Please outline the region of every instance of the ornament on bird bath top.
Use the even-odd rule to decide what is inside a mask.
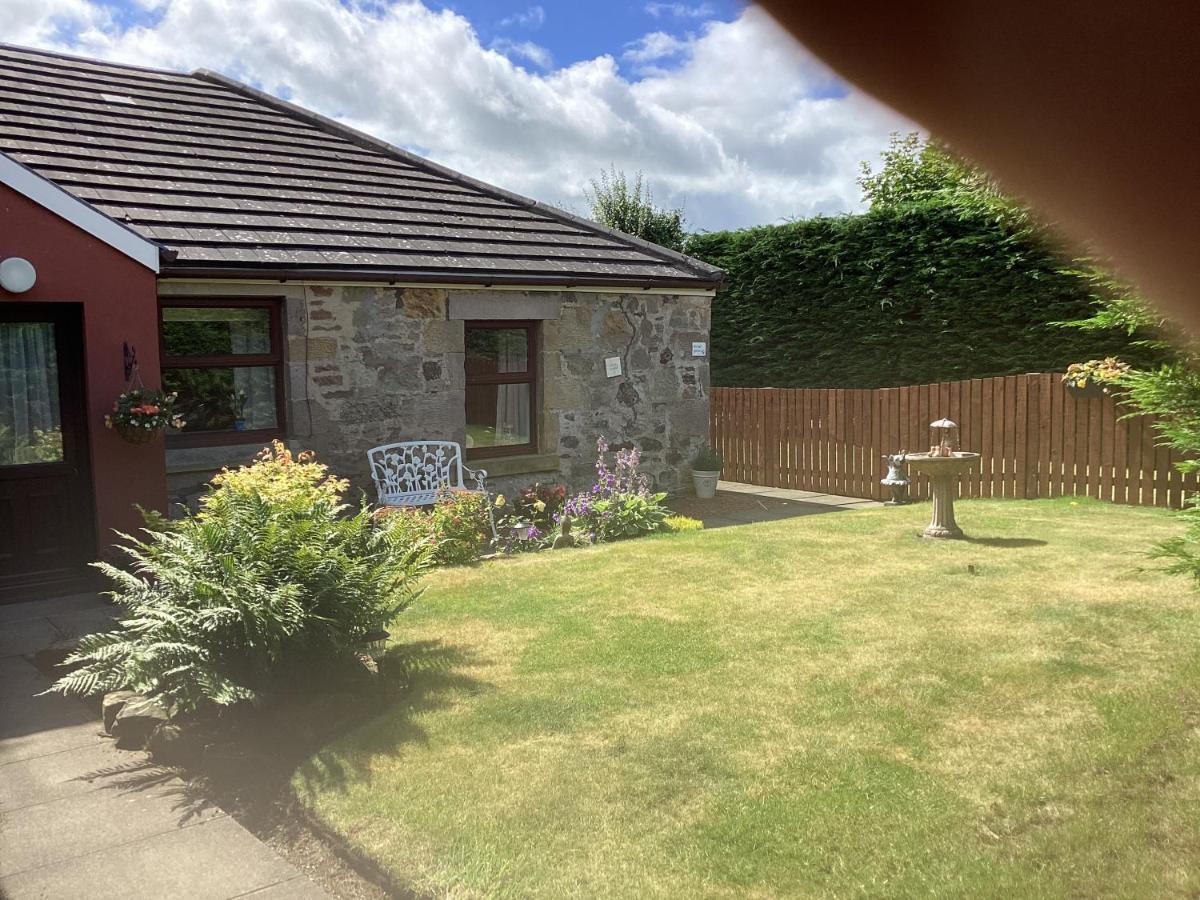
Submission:
[[[934,443],[930,448],[929,455],[935,457],[953,457],[958,448],[958,435],[959,429],[957,424],[948,418],[943,418],[930,423],[930,428]]]

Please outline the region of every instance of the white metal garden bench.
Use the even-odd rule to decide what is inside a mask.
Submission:
[[[498,539],[492,506],[486,488],[487,470],[468,468],[463,462],[461,445],[455,442],[443,441],[409,441],[382,445],[367,451],[367,457],[379,503],[384,506],[426,506],[434,503],[439,492],[446,489],[473,490],[483,495],[487,507],[493,545]],[[464,482],[464,475],[470,478],[475,487],[468,488]]]
[[[388,506],[425,506],[435,502],[438,492],[445,489],[472,490],[485,494],[487,471],[464,466],[461,445],[455,442],[443,441],[405,441],[378,446],[366,452],[379,503]],[[464,475],[470,478],[474,485],[468,488],[464,482]]]

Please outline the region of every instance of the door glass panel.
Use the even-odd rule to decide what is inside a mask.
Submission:
[[[58,374],[54,324],[47,322],[2,322],[0,326],[0,465],[24,465],[62,461],[63,453]]]

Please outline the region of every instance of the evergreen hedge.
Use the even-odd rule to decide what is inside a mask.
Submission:
[[[1120,330],[1089,332],[1057,326],[1053,322],[1084,318],[1094,313],[1094,287],[1083,274],[1072,270],[1071,257],[1049,245],[1035,229],[980,206],[928,202],[874,210],[862,215],[813,219],[740,231],[699,234],[689,240],[688,253],[726,270],[727,280],[714,302],[711,337],[712,384],[722,386],[831,387],[871,388],[1064,369],[1069,362],[1113,355],[1136,361],[1147,354]]]

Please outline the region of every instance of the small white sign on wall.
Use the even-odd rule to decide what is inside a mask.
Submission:
[[[706,357],[706,342],[692,342],[692,357]]]
[[[605,359],[605,365],[606,375],[610,378],[620,376],[622,372],[621,357],[610,357]]]

